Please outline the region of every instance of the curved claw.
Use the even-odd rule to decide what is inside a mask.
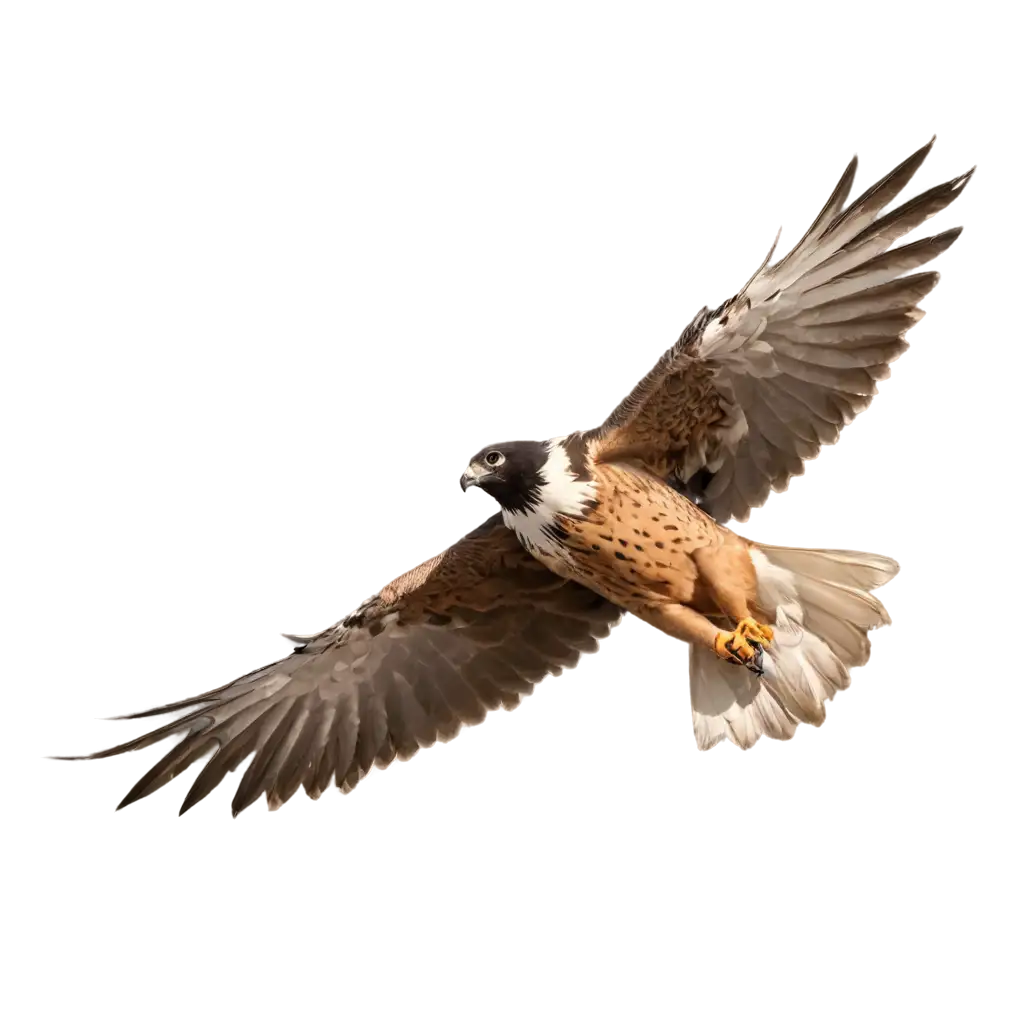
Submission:
[[[751,618],[743,618],[738,623],[735,633],[743,638],[763,646],[771,644],[774,637],[774,631],[769,625],[761,624]]]
[[[717,656],[728,662],[742,666],[760,676],[763,672],[763,646],[761,642],[742,634],[739,628],[731,633],[720,632],[715,639],[714,650]]]

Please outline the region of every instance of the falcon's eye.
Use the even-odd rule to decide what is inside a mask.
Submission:
[[[484,461],[487,465],[495,468],[504,462],[504,457],[499,451],[492,451],[486,454]]]

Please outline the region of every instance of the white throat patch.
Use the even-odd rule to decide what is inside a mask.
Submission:
[[[506,527],[513,529],[527,550],[553,553],[558,543],[553,531],[556,516],[584,516],[588,510],[588,503],[595,498],[596,487],[593,481],[578,480],[572,472],[569,457],[561,442],[565,438],[556,438],[547,443],[548,456],[540,472],[541,481],[537,501],[525,511],[501,510]]]

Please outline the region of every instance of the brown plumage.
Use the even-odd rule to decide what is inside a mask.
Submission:
[[[891,244],[957,198],[971,172],[925,192],[887,214],[882,213],[926,158],[931,142],[847,206],[857,160],[852,161],[813,225],[789,254],[773,265],[768,258],[742,290],[712,312],[705,308],[600,428],[545,442],[514,442],[480,450],[463,476],[463,487],[480,486],[499,501],[502,511],[443,553],[396,579],[335,626],[306,638],[285,658],[214,690],[130,717],[177,713],[175,721],[93,758],[134,750],[184,732],[184,737],[130,790],[121,807],[151,793],[208,755],[181,808],[186,811],[251,756],[231,806],[235,814],[263,795],[274,809],[303,787],[315,799],[333,782],[347,792],[370,770],[456,734],[498,707],[513,709],[540,679],[574,665],[627,611],[691,646],[690,681],[695,736],[701,749],[727,738],[746,748],[762,735],[789,739],[799,722],[822,723],[825,701],[849,684],[849,669],[867,662],[869,630],[889,621],[873,591],[898,571],[892,559],[852,551],[790,549],[752,543],[722,525],[762,504],[870,403],[891,362],[906,349],[905,332],[923,315],[917,304],[939,279],[936,273],[911,273],[945,250],[959,235],[958,228],[890,250]]]
[[[692,502],[643,469],[623,463],[601,463],[591,462],[594,508],[582,517],[562,516],[556,521],[566,537],[552,550],[539,547],[533,554],[553,571],[577,579],[618,606],[680,640],[713,648],[727,621],[738,623],[758,615],[767,622],[774,621],[757,603],[757,578],[748,550],[750,544],[712,520]]]
[[[586,517],[566,517],[560,522],[567,535],[554,556],[538,551],[535,556],[558,573],[566,559],[591,588],[635,614],[652,605],[686,605],[709,615],[717,607],[698,565],[734,562],[723,575],[722,587],[753,585],[741,576],[749,562],[744,544],[658,478],[638,468],[623,463],[594,463],[593,476],[596,506]],[[743,555],[739,560],[728,558],[733,550]]]

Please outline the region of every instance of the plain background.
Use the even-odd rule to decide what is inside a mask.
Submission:
[[[990,6],[828,5],[204,4],[5,4],[0,32],[2,168],[4,861],[5,1004],[15,1021],[285,1019],[489,1021],[1018,1019],[1019,1001],[1021,659],[1015,489],[1018,478],[1020,173],[1015,36]],[[873,408],[741,531],[770,543],[861,548],[897,556],[904,571],[882,594],[894,618],[820,730],[802,727],[791,743],[697,753],[690,730],[685,649],[642,624],[628,621],[574,672],[542,684],[525,705],[364,782],[353,796],[298,797],[274,815],[260,803],[233,822],[228,783],[180,820],[175,813],[196,771],[116,816],[116,802],[166,747],[90,765],[44,761],[44,754],[86,752],[130,738],[135,725],[96,720],[205,690],[288,651],[279,631],[316,631],[493,512],[487,496],[457,489],[468,456],[490,441],[547,437],[598,423],[699,310],[738,290],[784,224],[783,251],[807,227],[853,152],[861,154],[863,188],[937,132],[939,143],[912,186],[915,192],[979,164],[966,193],[928,228],[967,227],[938,265],[945,277]]]

